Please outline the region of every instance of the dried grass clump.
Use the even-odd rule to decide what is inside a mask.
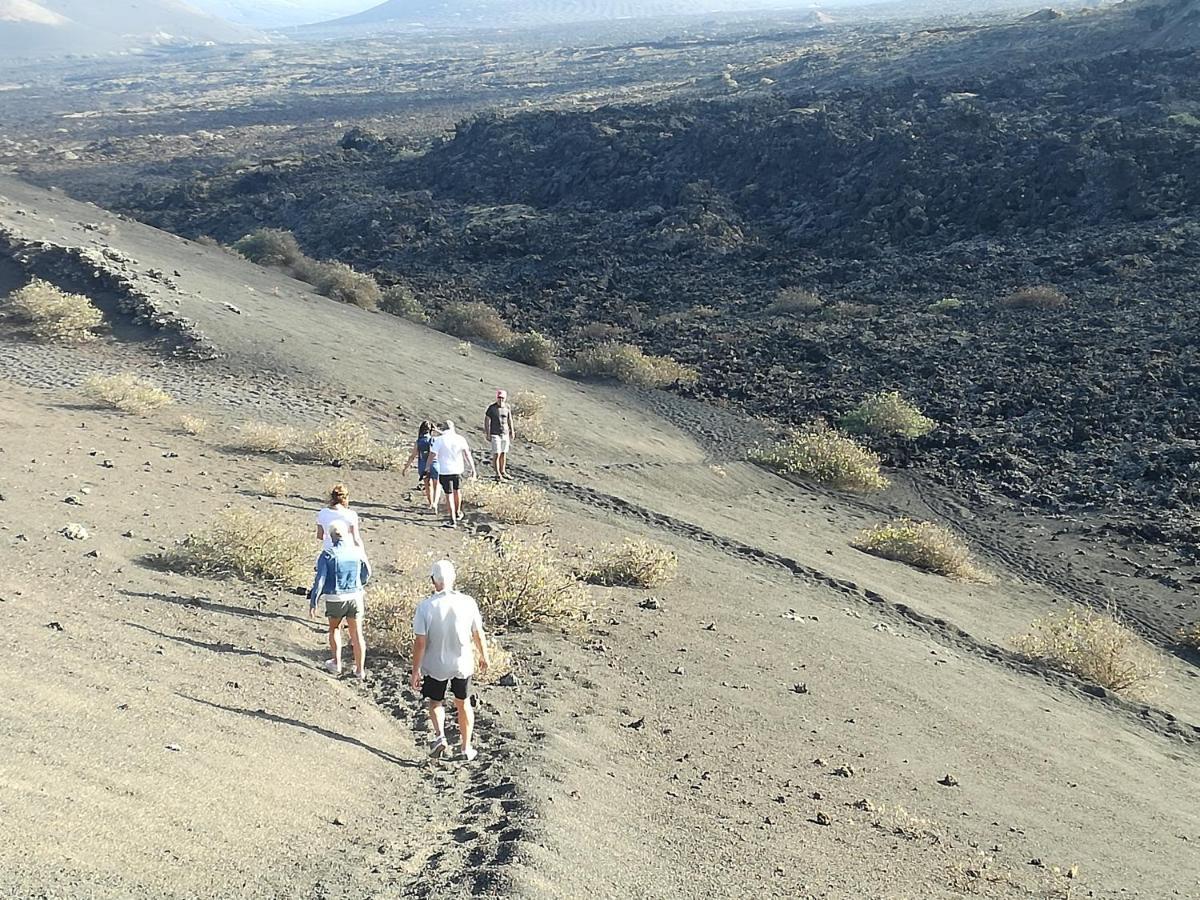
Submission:
[[[769,446],[752,451],[749,456],[751,460],[787,474],[798,474],[837,488],[862,491],[882,490],[888,486],[888,479],[879,472],[881,457],[860,446],[855,440],[831,428],[823,422],[816,422],[794,433],[788,438]]]
[[[1028,633],[1013,641],[1017,649],[1027,656],[1119,693],[1145,694],[1164,672],[1151,649],[1129,628],[1111,615],[1087,609],[1047,615],[1034,621]]]
[[[476,599],[486,622],[501,627],[526,626],[536,623],[569,623],[581,619],[587,608],[586,590],[564,565],[554,550],[543,543],[510,539],[497,543],[478,541],[469,546],[458,568],[458,588]]]
[[[781,289],[766,309],[769,314],[778,315],[800,315],[820,310],[824,304],[818,295],[810,291],[794,287]]]
[[[89,342],[96,338],[95,330],[103,324],[103,314],[86,296],[65,292],[49,282],[36,278],[10,295],[7,303],[16,319],[32,337],[39,341],[73,343]]]
[[[962,299],[953,297],[949,297],[933,302],[927,307],[927,311],[933,314],[944,315],[960,311],[964,306]]]
[[[512,343],[515,336],[512,330],[497,311],[481,301],[453,302],[435,315],[432,324],[435,329],[468,340],[474,340],[497,346],[506,346]]]
[[[209,428],[208,421],[200,417],[188,414],[180,415],[179,424],[180,429],[186,434],[194,436],[201,436],[207,432]]]
[[[296,447],[298,438],[295,430],[290,427],[258,422],[251,422],[238,428],[233,444],[235,448],[245,451],[265,454],[292,452]]]
[[[314,555],[304,532],[293,524],[257,510],[243,507],[223,510],[206,530],[190,534],[163,559],[169,567],[178,571],[208,575],[232,575],[248,580],[261,581],[285,587],[308,586],[312,576]]]
[[[844,430],[854,434],[864,434],[880,437],[890,437],[897,436],[914,439],[928,435],[935,427],[937,423],[924,415],[919,408],[907,400],[897,391],[878,393],[865,399],[852,411],[841,419],[839,423]]]
[[[339,422],[315,432],[311,438],[308,449],[309,454],[315,459],[324,463],[349,465],[371,461],[378,451],[378,447],[365,426],[351,422]]]
[[[557,372],[559,367],[556,356],[557,352],[556,342],[535,331],[519,336],[504,349],[503,355],[512,360],[552,372]]]
[[[674,578],[678,567],[678,559],[675,553],[667,547],[648,540],[629,538],[619,545],[610,545],[602,548],[585,572],[586,579],[591,582],[610,586],[657,587],[667,584]]]
[[[346,264],[340,262],[316,263],[315,270],[309,279],[320,294],[336,301],[356,306],[363,309],[372,310],[377,309],[381,298],[381,292],[377,283],[371,275],[358,272]]]
[[[472,353],[472,344],[468,341],[461,341],[456,346],[456,352],[461,356],[466,357],[470,357]]]
[[[498,521],[507,524],[530,525],[542,525],[550,521],[551,510],[545,494],[536,488],[524,485],[513,485],[488,481],[478,481],[464,495],[464,503],[469,507],[479,509]]]
[[[647,388],[665,388],[673,385],[692,386],[698,382],[700,373],[694,368],[680,363],[670,358],[645,354],[639,347],[627,343],[609,342],[576,352],[570,363],[569,368],[572,374],[584,377],[613,379],[623,384]]]
[[[1183,626],[1179,631],[1179,642],[1184,646],[1196,650],[1200,650],[1200,622],[1196,622],[1187,626]]]
[[[1028,309],[1051,310],[1065,308],[1068,304],[1068,300],[1065,294],[1057,288],[1047,285],[1035,285],[1017,289],[1000,299],[997,304],[1002,308],[1013,309]]]
[[[308,259],[299,246],[294,235],[290,231],[279,229],[261,228],[244,236],[232,245],[234,250],[249,260],[260,265],[290,269]]]
[[[160,387],[150,380],[129,374],[122,374],[113,376],[91,376],[83,383],[83,391],[86,396],[99,403],[124,412],[143,415],[174,403],[174,399]]]
[[[260,478],[258,483],[260,492],[265,495],[276,498],[282,496],[286,493],[289,482],[289,477],[285,473],[273,472],[264,473]]]
[[[982,576],[973,563],[967,545],[948,529],[934,523],[903,518],[862,531],[852,543],[855,548],[882,558],[902,562],[923,570],[950,577],[966,580],[980,580]]]
[[[547,396],[531,391],[519,391],[510,399],[510,407],[512,412],[514,428],[518,438],[543,447],[553,447],[558,443],[559,434],[544,422],[544,413],[547,402]]]
[[[427,324],[431,318],[411,289],[404,285],[394,285],[383,291],[379,303],[380,309],[389,314],[420,324]]]

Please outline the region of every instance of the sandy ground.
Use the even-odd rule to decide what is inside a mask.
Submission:
[[[1100,577],[1088,561],[1038,557],[1007,537],[979,546],[991,584],[960,585],[854,552],[847,543],[858,528],[893,509],[952,509],[983,527],[992,519],[908,480],[868,503],[786,482],[735,460],[728,449],[749,438],[703,410],[556,378],[479,352],[461,358],[452,339],[410,324],[330,303],[298,283],[123,220],[103,234],[80,225],[108,220],[100,211],[6,181],[0,184],[0,226],[38,240],[122,249],[138,281],[178,306],[226,356],[208,363],[173,361],[137,341],[106,340],[80,349],[37,346],[0,331],[0,613],[14,648],[0,665],[5,752],[0,755],[0,897],[397,897],[401,896],[917,898],[960,897],[1192,897],[1200,895],[1200,817],[1195,804],[1200,695],[1192,666],[1164,654],[1162,687],[1145,704],[1092,695],[1078,682],[1027,666],[1008,649],[1011,636]],[[556,508],[551,526],[513,530],[571,548],[639,534],[668,544],[681,556],[680,576],[664,590],[593,589],[596,611],[583,634],[505,634],[518,659],[518,685],[483,690],[479,760],[474,766],[425,766],[423,717],[394,665],[378,657],[364,687],[326,676],[322,631],[304,618],[302,598],[253,586],[163,573],[149,559],[230,503],[272,508],[306,530],[330,481],[349,481],[378,565],[410,549],[454,555],[463,541],[418,511],[407,476],[285,462],[230,451],[229,432],[249,418],[312,425],[340,405],[380,433],[408,435],[422,415],[455,416],[473,429],[494,386],[545,392],[563,443],[552,451],[519,448],[519,476],[546,489]],[[174,409],[142,420],[83,404],[77,386],[89,373],[146,372],[180,400]],[[257,478],[279,468],[295,476],[286,497],[258,497]],[[175,425],[181,411],[210,419],[211,433],[190,438]],[[70,541],[59,532],[70,521],[87,527],[87,541]],[[144,274],[179,271],[173,291]]]

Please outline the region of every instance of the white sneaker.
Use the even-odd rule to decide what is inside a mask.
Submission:
[[[429,755],[434,758],[439,758],[445,753],[448,748],[447,742],[444,736],[440,736],[430,741]]]
[[[330,673],[336,675],[341,675],[341,667],[334,659],[330,659],[325,661],[324,665],[326,670]]]
[[[474,748],[470,746],[460,750],[459,757],[466,762],[471,762],[477,757],[478,751]]]

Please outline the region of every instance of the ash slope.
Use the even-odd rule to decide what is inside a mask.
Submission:
[[[213,178],[130,200],[132,212],[173,231],[232,239],[263,223],[294,229],[311,252],[416,282],[435,303],[463,297],[489,299],[519,326],[539,328],[575,347],[579,325],[618,322],[635,341],[698,365],[705,376],[697,394],[791,423],[842,414],[867,393],[899,387],[939,420],[941,428],[919,445],[880,445],[894,463],[923,465],[953,484],[1049,509],[1099,509],[1114,529],[1172,543],[1193,563],[1200,552],[1193,516],[1200,500],[1200,361],[1191,275],[1200,260],[1199,58],[1187,51],[1137,51],[986,75],[853,88],[473,119],[416,161],[362,136],[293,172],[271,170]],[[1032,283],[1057,284],[1072,300],[1064,310],[1002,310],[996,302],[1009,290]],[[788,318],[765,313],[776,291],[791,285],[822,293],[827,309]],[[947,296],[962,301],[948,316],[928,308]]]

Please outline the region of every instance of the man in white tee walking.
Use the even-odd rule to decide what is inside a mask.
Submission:
[[[469,467],[473,479],[477,476],[476,470],[469,445],[465,438],[457,432],[453,421],[447,419],[441,433],[433,443],[429,457],[429,465],[437,469],[440,487],[446,495],[450,513],[450,521],[446,527],[456,527],[461,517],[461,481],[464,471]]]
[[[485,673],[489,666],[488,648],[478,605],[472,597],[454,590],[455,570],[450,560],[440,560],[433,565],[431,576],[435,593],[419,603],[414,613],[411,687],[425,698],[433,733],[430,743],[430,755],[441,757],[449,748],[445,736],[445,712],[443,703],[448,685],[452,691],[458,719],[461,758],[469,762],[478,755],[471,742],[474,723],[473,709],[470,700],[471,679],[475,668],[475,650],[479,651],[479,673]]]

